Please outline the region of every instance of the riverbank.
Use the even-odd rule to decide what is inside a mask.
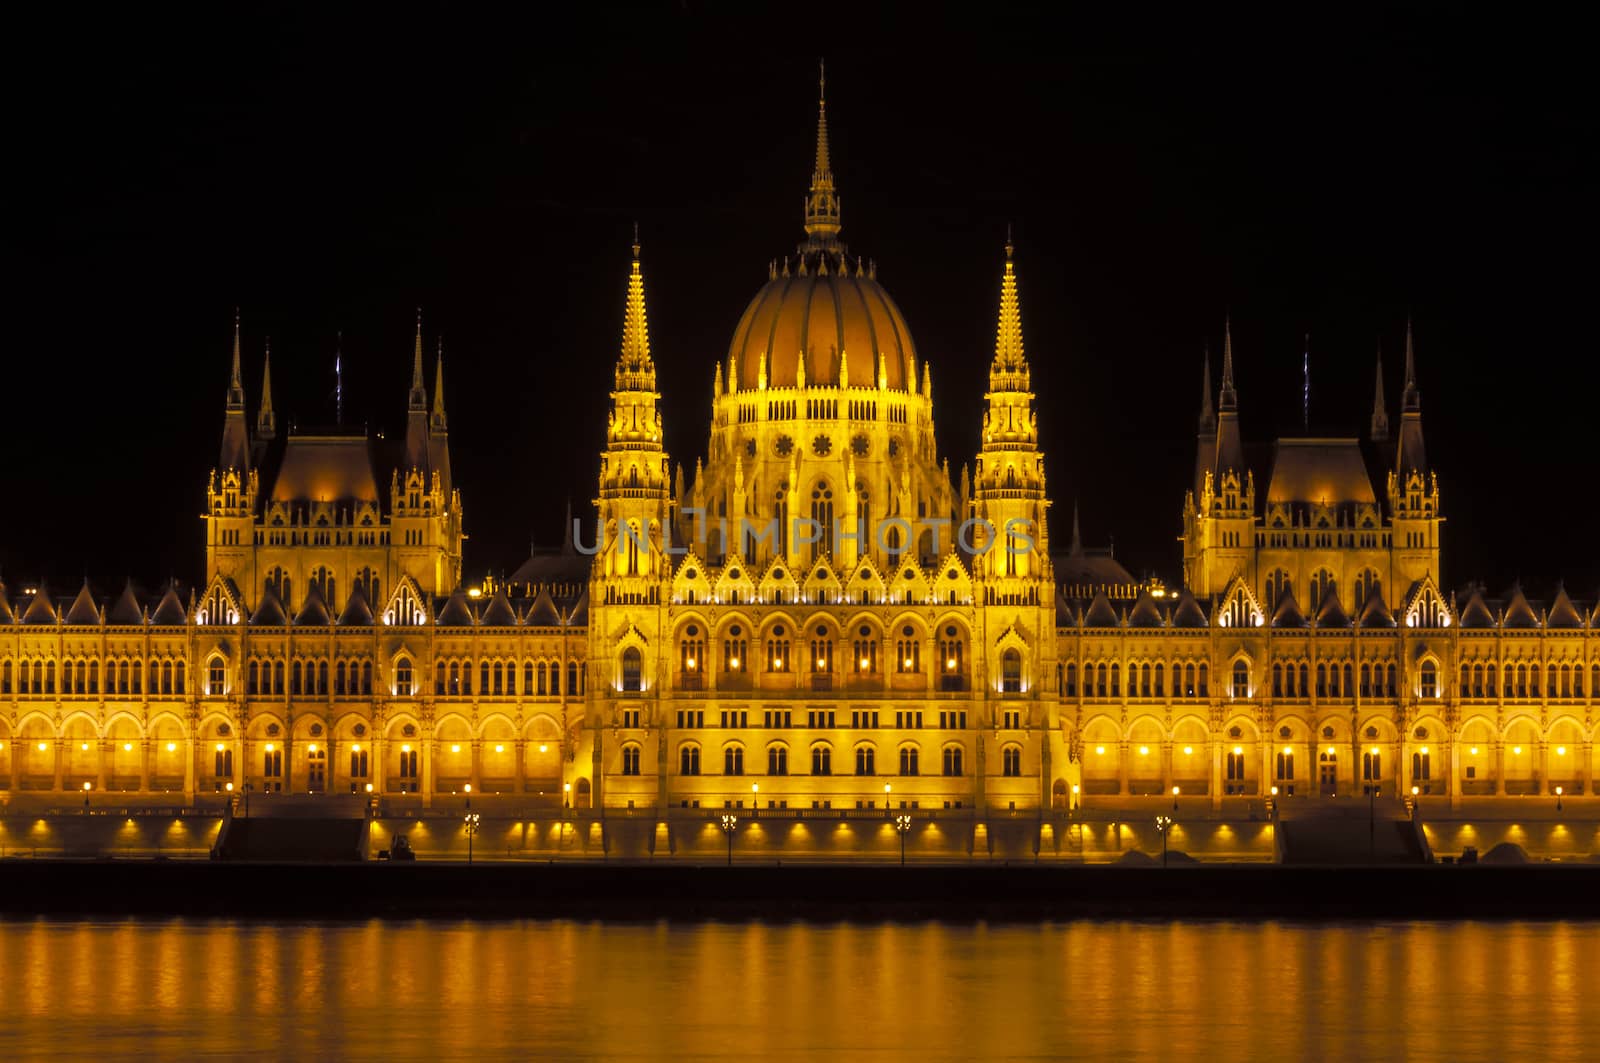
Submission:
[[[844,919],[956,919],[1032,920],[1084,918],[1385,919],[1600,919],[1600,865],[1446,866],[1347,868],[1250,866],[1094,867],[1034,865],[922,866],[738,866],[626,863],[471,864],[451,863],[260,864],[175,861],[0,861],[0,915],[367,918]]]

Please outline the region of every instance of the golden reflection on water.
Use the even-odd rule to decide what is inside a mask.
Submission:
[[[0,922],[0,1059],[74,1059],[90,1056],[320,1058],[554,1058],[584,1060],[917,1059],[1089,1058],[1115,1060],[1188,1058],[1550,1060],[1600,1055],[1600,1010],[1588,1003],[1600,976],[1600,923],[1399,923],[1342,925],[1086,922],[1035,926],[947,924],[679,924],[366,922],[362,923],[64,922]]]

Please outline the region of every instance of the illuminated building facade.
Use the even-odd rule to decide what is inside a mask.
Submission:
[[[688,477],[665,451],[639,250],[635,244],[590,540],[534,555],[505,582],[462,583],[463,503],[452,483],[441,357],[428,395],[419,319],[404,440],[394,444],[339,429],[279,434],[267,374],[253,426],[247,415],[236,331],[219,463],[206,484],[207,575],[194,591],[57,599],[44,588],[0,593],[0,792],[377,794],[392,808],[473,792],[527,807],[652,811],[664,822],[732,807],[802,814],[915,809],[971,819],[1023,811],[1041,817],[1143,795],[1303,799],[1380,792],[1448,797],[1592,792],[1600,663],[1600,607],[1558,591],[1546,602],[1440,586],[1441,490],[1424,450],[1420,393],[1409,326],[1399,427],[1391,433],[1381,374],[1365,439],[1283,439],[1258,452],[1242,439],[1230,333],[1224,336],[1220,389],[1206,366],[1193,486],[1183,503],[1182,589],[1140,580],[1078,540],[1055,552],[1012,247],[1007,245],[980,452],[954,476],[935,439],[931,371],[871,263],[846,251],[822,110],[802,244],[772,264],[711,376],[712,418],[706,453]]]

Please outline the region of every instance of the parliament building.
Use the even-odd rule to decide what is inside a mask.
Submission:
[[[1441,584],[1440,530],[1449,501],[1426,451],[1418,365],[1408,324],[1399,410],[1386,403],[1380,362],[1371,419],[1359,437],[1244,442],[1239,413],[1249,394],[1225,332],[1217,388],[1205,364],[1192,483],[1181,500],[1182,580],[1173,587],[1131,575],[1107,551],[1084,548],[1074,518],[1052,509],[1012,247],[1000,261],[998,327],[986,395],[953,400],[955,417],[983,417],[981,450],[954,459],[938,450],[931,369],[871,262],[845,248],[823,107],[800,245],[770,263],[711,376],[710,429],[703,456],[677,461],[665,451],[660,394],[692,383],[660,379],[651,352],[639,246],[627,262],[627,294],[593,505],[559,550],[538,550],[506,579],[464,579],[465,502],[453,481],[442,358],[428,376],[419,317],[403,439],[279,425],[267,364],[255,404],[247,394],[236,325],[218,461],[204,484],[205,578],[154,592],[0,586],[0,800],[85,794],[211,806],[247,794],[346,795],[419,814],[481,795],[484,806],[696,824],[733,812],[804,819],[907,812],[978,823],[1002,815],[1043,819],[1159,794],[1200,810],[1378,794],[1453,808],[1505,795],[1592,793],[1600,684],[1600,606],[1555,587],[1544,597]]]

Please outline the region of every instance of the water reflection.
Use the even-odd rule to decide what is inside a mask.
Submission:
[[[1600,924],[1379,924],[1073,923],[1042,926],[920,924],[842,925],[366,922],[362,923],[52,922],[0,922],[0,1055],[8,1059],[77,1059],[85,1056],[439,1058],[529,1056],[583,1060],[813,1058],[828,1050],[840,1059],[1096,1058],[1333,1058],[1573,1059],[1600,1052],[1600,1011],[1583,1003],[1600,974]]]

